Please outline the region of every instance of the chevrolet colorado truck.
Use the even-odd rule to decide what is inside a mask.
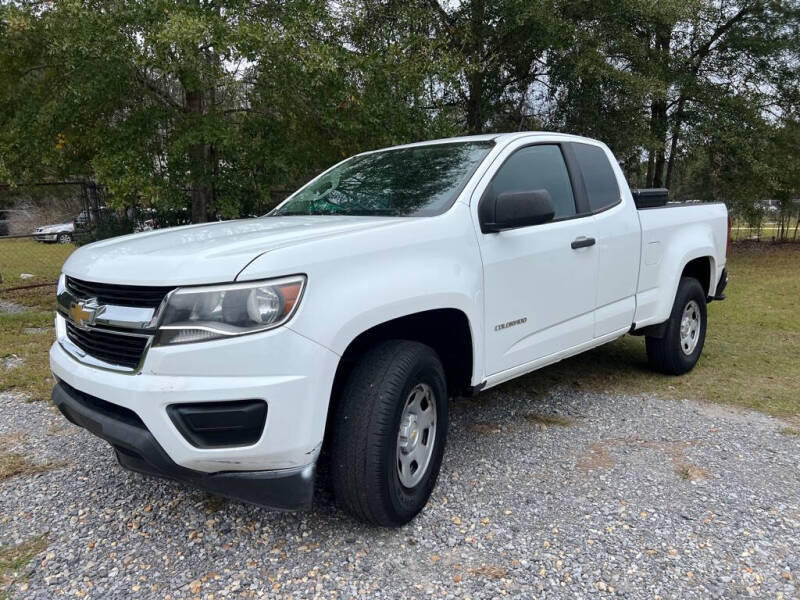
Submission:
[[[307,508],[312,502],[317,461],[322,455],[337,504],[358,519],[385,526],[404,525],[424,507],[438,477],[447,435],[449,398],[471,395],[630,333],[644,336],[650,365],[663,373],[679,375],[693,368],[705,344],[707,301],[721,299],[726,280],[727,213],[723,204],[666,205],[666,190],[631,191],[611,151],[599,141],[568,135],[539,132],[475,136],[419,143],[356,155],[323,172],[264,217],[151,231],[94,243],[77,249],[66,262],[58,286],[57,338],[49,357],[57,383],[52,397],[67,419],[110,442],[123,468],[184,481],[218,494],[279,509]]]

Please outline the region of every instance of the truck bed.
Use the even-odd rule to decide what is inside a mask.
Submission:
[[[642,233],[640,270],[637,291],[636,328],[661,322],[668,318],[674,296],[684,265],[698,257],[711,257],[708,280],[701,283],[708,286],[708,293],[712,295],[726,262],[727,230],[727,207],[721,203],[671,203],[660,207],[642,208],[637,211]]]

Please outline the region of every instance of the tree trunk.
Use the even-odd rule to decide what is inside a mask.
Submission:
[[[661,70],[660,75],[663,79],[663,89],[660,94],[651,100],[651,134],[656,145],[655,150],[651,150],[652,170],[648,167],[649,175],[652,174],[652,179],[648,183],[648,187],[664,187],[664,174],[666,162],[665,152],[668,130],[668,117],[667,96],[670,83],[669,79],[671,28],[658,27],[655,33],[655,55]]]
[[[664,173],[666,162],[665,152],[666,136],[668,128],[667,121],[667,105],[665,100],[659,99],[651,101],[651,135],[658,145],[649,151],[648,164],[647,187],[664,187]]]
[[[667,166],[665,182],[665,188],[671,188],[678,143],[679,140],[685,102],[685,98],[682,94],[678,101],[674,116],[674,121],[672,131],[672,137],[670,145],[670,151]]]
[[[482,73],[476,72],[468,74],[467,122],[467,129],[469,134],[479,134],[483,132],[483,117],[481,108],[482,100]]]
[[[210,191],[207,184],[208,180],[208,164],[210,157],[208,145],[201,141],[189,147],[189,179],[191,194],[191,218],[193,223],[207,222],[208,218]],[[186,111],[198,120],[202,116],[204,109],[204,99],[202,90],[185,91]]]
[[[484,0],[473,0],[471,4],[469,35],[469,55],[467,69],[467,127],[469,134],[478,134],[483,132],[485,118],[483,112],[484,74],[483,57],[483,42],[485,22],[485,5]]]

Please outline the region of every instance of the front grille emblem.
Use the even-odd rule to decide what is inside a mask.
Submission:
[[[70,302],[69,316],[76,326],[85,329],[95,324],[96,318],[104,312],[106,307],[103,305],[99,305],[96,298],[89,298],[91,299]]]

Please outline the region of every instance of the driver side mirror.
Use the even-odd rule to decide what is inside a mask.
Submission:
[[[495,196],[483,197],[479,209],[481,232],[486,233],[497,233],[505,230],[518,228],[550,222],[554,217],[555,212],[550,194],[545,188],[540,190],[505,192],[501,193]]]

